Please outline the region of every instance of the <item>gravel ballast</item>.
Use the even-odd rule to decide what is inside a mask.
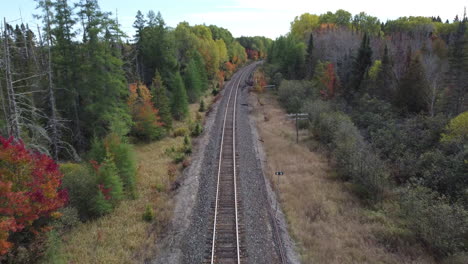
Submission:
[[[201,137],[195,141],[194,154],[192,158],[192,163],[185,171],[175,198],[174,216],[167,234],[158,247],[158,253],[153,263],[202,263],[207,256],[210,244],[213,212],[213,208],[216,192],[216,178],[218,167],[218,159],[224,114],[228,99],[229,89],[223,89],[220,101],[215,104],[205,124],[205,129]],[[249,118],[248,89],[242,80],[237,101],[236,131],[238,174],[238,194],[240,198],[243,250],[243,263],[280,263],[278,247],[273,236],[272,220],[267,212],[273,202],[267,196],[267,185],[263,176],[261,160],[258,156],[256,131]],[[232,86],[226,83],[226,87]]]

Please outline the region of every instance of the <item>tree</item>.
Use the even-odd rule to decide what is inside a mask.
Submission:
[[[185,89],[184,84],[181,77],[179,72],[178,72],[173,76],[172,83],[172,88],[173,86],[172,95],[172,99],[171,108],[173,117],[177,120],[181,120],[185,118],[187,116],[188,112],[188,102],[187,93]]]
[[[78,47],[73,43],[77,33],[73,29],[76,24],[74,17],[73,8],[68,4],[67,0],[59,0],[53,3],[55,10],[55,14],[52,21],[52,27],[51,32],[53,40],[55,40],[52,51],[52,60],[56,92],[57,107],[64,119],[72,121],[72,127],[63,131],[65,140],[66,138],[76,148],[82,151],[85,144],[85,140],[82,134],[79,99],[78,87],[79,77]]]
[[[140,139],[148,141],[156,140],[161,138],[163,134],[162,124],[159,116],[158,111],[154,106],[152,100],[152,96],[150,92],[146,86],[140,83],[136,84],[130,84],[130,95],[127,102],[131,110],[132,116],[133,124],[131,132],[134,136]]]
[[[310,94],[311,90],[307,90],[307,97],[316,97],[320,94],[321,97],[326,100],[329,99],[333,99],[340,87],[340,81],[336,73],[335,66],[332,62],[321,62],[319,61],[315,68],[315,74],[312,80],[314,86],[317,94]]]
[[[424,46],[422,50],[423,55],[422,59],[422,63],[426,74],[426,78],[428,82],[429,87],[427,97],[428,110],[431,117],[435,116],[436,112],[436,105],[440,98],[441,94],[442,81],[444,74],[447,70],[447,52],[444,41],[440,38],[436,38],[432,43],[432,49]]]
[[[428,110],[427,100],[426,100],[428,92],[428,85],[425,74],[424,69],[421,62],[421,54],[416,54],[411,61],[406,73],[402,79],[398,88],[395,104],[401,108],[409,112],[414,113],[424,112]]]
[[[159,110],[160,120],[162,124],[166,129],[170,129],[172,126],[172,120],[170,104],[169,98],[167,97],[167,93],[166,88],[163,83],[161,76],[157,70],[155,76],[153,80],[151,88],[152,94],[152,98],[155,108]]]
[[[134,36],[134,40],[137,42],[140,40],[141,36],[141,34],[145,26],[146,22],[146,21],[144,18],[144,16],[140,10],[139,11],[138,9],[137,14],[135,17],[135,21],[133,24],[134,29],[135,27],[136,33]]]
[[[352,17],[351,13],[342,9],[340,9],[335,12],[335,23],[340,26],[346,26],[350,25]]]
[[[458,25],[457,31],[454,35],[454,40],[449,58],[449,70],[447,79],[449,95],[447,108],[447,112],[452,115],[456,115],[465,110],[466,108],[466,103],[465,98],[468,92],[468,36],[466,35],[467,27],[467,19],[465,14],[464,18]]]
[[[52,70],[52,54],[51,50],[52,42],[52,35],[51,28],[53,12],[52,10],[53,6],[51,0],[37,0],[40,8],[44,11],[42,16],[45,26],[45,30],[47,38],[47,54],[48,52],[47,75],[47,93],[48,109],[50,114],[48,122],[48,126],[51,130],[50,134],[52,153],[52,157],[56,160],[58,159],[60,143],[61,141],[61,135],[58,112],[56,105],[56,93],[54,87],[53,75]]]
[[[194,103],[197,102],[201,94],[203,87],[203,83],[201,79],[200,73],[198,70],[196,61],[193,58],[189,63],[185,71],[184,77],[186,90],[187,92],[188,98],[190,103]]]
[[[168,84],[169,91],[173,89],[169,81],[177,70],[176,47],[174,40],[170,34],[160,13],[158,12],[157,16],[143,29],[140,40],[137,44],[139,48],[139,56],[141,57],[143,66],[142,73],[142,79],[144,83],[149,84],[154,76],[155,70],[159,71],[164,82]]]
[[[303,79],[305,72],[305,55],[306,49],[304,43],[292,35],[285,36],[281,36],[275,41],[271,47],[270,51],[270,55],[268,58],[270,62],[279,66],[281,72],[285,78],[290,79]]]
[[[101,12],[96,0],[81,1],[79,5],[80,9],[79,14],[82,18],[84,29],[85,27],[83,48],[85,53],[80,70],[86,78],[83,78],[80,91],[79,91],[83,108],[83,119],[86,129],[86,136],[91,137],[103,137],[111,131],[121,135],[125,135],[130,131],[131,117],[130,112],[125,100],[129,93],[122,68],[123,63],[120,57],[119,51],[114,44],[109,29],[109,25],[114,22],[110,19],[107,14]],[[104,34],[104,41],[99,41]]]
[[[381,64],[379,73],[378,73],[376,81],[376,95],[380,98],[388,101],[392,101],[395,95],[394,82],[394,78],[393,67],[390,58],[387,45],[385,45],[384,53]]]
[[[305,41],[307,38],[313,31],[314,30],[320,26],[319,20],[319,16],[310,14],[308,13],[304,13],[299,17],[295,17],[293,22],[291,22],[291,26],[290,31],[296,38],[301,39]]]
[[[458,142],[462,144],[466,144],[468,141],[468,111],[460,114],[451,120],[450,121],[446,128],[446,133],[443,133],[442,136],[441,141],[444,142],[452,142],[450,141]]]
[[[351,78],[345,95],[347,98],[351,98],[355,92],[360,92],[361,84],[371,65],[372,61],[372,50],[370,46],[370,39],[368,35],[364,34],[356,59],[354,61],[353,65]]]
[[[381,25],[379,19],[376,17],[371,16],[365,13],[366,12],[362,12],[354,16],[352,23],[354,28],[369,35],[379,35],[381,31]]]
[[[313,57],[314,44],[313,41],[313,34],[311,33],[309,38],[307,48],[305,61],[306,67],[306,79],[310,79],[312,78],[314,74]]]
[[[117,168],[112,157],[108,156],[104,160],[101,164],[95,166],[95,171],[97,175],[97,186],[98,190],[97,193],[93,199],[93,206],[91,209],[93,213],[97,216],[105,215],[111,212],[118,204],[123,198],[123,184],[121,179],[119,178]]]

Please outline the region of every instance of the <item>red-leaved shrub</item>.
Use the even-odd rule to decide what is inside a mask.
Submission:
[[[65,205],[68,199],[67,191],[60,188],[63,175],[59,170],[57,164],[47,155],[27,150],[22,142],[16,142],[13,138],[7,139],[0,137],[0,255],[6,254],[13,245],[8,239],[13,232],[28,231],[37,234],[48,229],[40,228],[33,226],[33,223],[40,218],[58,217],[57,209]]]

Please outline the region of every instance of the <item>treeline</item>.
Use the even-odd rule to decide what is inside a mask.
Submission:
[[[427,247],[438,259],[445,258],[456,263],[466,263],[468,247],[468,153],[467,149],[468,137],[467,101],[468,85],[468,22],[466,17],[443,23],[440,18],[406,17],[383,23],[376,18],[363,13],[353,16],[344,10],[320,15],[303,14],[292,22],[290,34],[277,38],[271,47],[266,68],[270,82],[278,86],[279,99],[288,112],[305,112],[309,114],[308,126],[312,136],[327,145],[333,155],[340,177],[344,180],[352,182],[356,193],[367,202],[373,210],[384,212],[387,217],[395,221],[386,234],[379,234],[381,242],[392,250],[399,250],[416,241]]]
[[[205,103],[200,98],[211,92],[216,93],[237,69],[248,61],[246,48],[225,29],[212,25],[190,25],[184,21],[172,29],[166,25],[161,14],[150,11],[145,15],[138,10],[133,26],[136,30],[136,36],[126,36],[111,13],[100,10],[97,0],[83,0],[72,2],[65,0],[37,0],[37,17],[43,24],[36,29],[23,24],[12,25],[4,21],[0,38],[0,102],[1,106],[0,117],[0,261],[18,260],[24,257],[24,262],[33,261],[44,249],[39,245],[52,222],[57,223],[65,230],[77,222],[92,219],[111,212],[121,200],[136,198],[136,159],[132,143],[158,140],[169,134],[174,120],[187,120],[189,103],[200,103],[200,111],[204,111]],[[201,134],[202,126],[199,120],[188,120],[191,124],[191,135]],[[259,44],[248,48],[260,54],[257,58],[265,56],[266,47]],[[188,145],[191,139],[185,138]]]

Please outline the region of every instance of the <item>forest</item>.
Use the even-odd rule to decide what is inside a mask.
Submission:
[[[300,124],[301,128],[308,129],[310,136],[326,146],[335,165],[339,179],[353,185],[353,191],[373,214],[382,216],[388,229],[380,238],[382,244],[391,251],[419,244],[428,250],[436,259],[445,263],[466,263],[468,247],[468,101],[468,36],[466,11],[463,17],[456,16],[452,22],[436,17],[404,17],[384,22],[364,12],[354,15],[344,10],[317,15],[305,13],[292,20],[289,33],[276,39],[269,48],[267,63],[264,67],[269,83],[275,85],[280,102],[288,113],[307,113],[309,120]]]
[[[46,250],[44,244],[53,226],[61,232],[65,232],[78,222],[91,221],[113,211],[122,200],[138,197],[135,187],[137,169],[134,145],[160,140],[171,133],[173,121],[191,122],[191,135],[196,136],[202,129],[199,121],[188,119],[188,104],[200,103],[200,111],[204,111],[205,103],[200,99],[203,94],[217,94],[233,73],[248,60],[265,58],[269,39],[259,37],[235,39],[228,30],[214,25],[192,25],[183,21],[174,28],[167,26],[161,14],[150,10],[145,15],[138,10],[133,26],[136,32],[135,36],[128,36],[121,30],[118,18],[100,8],[97,0],[36,0],[36,19],[42,23],[35,29],[26,24],[10,24],[4,19],[0,37],[0,176],[0,262],[13,261],[31,263]],[[191,141],[186,135],[186,144]]]

